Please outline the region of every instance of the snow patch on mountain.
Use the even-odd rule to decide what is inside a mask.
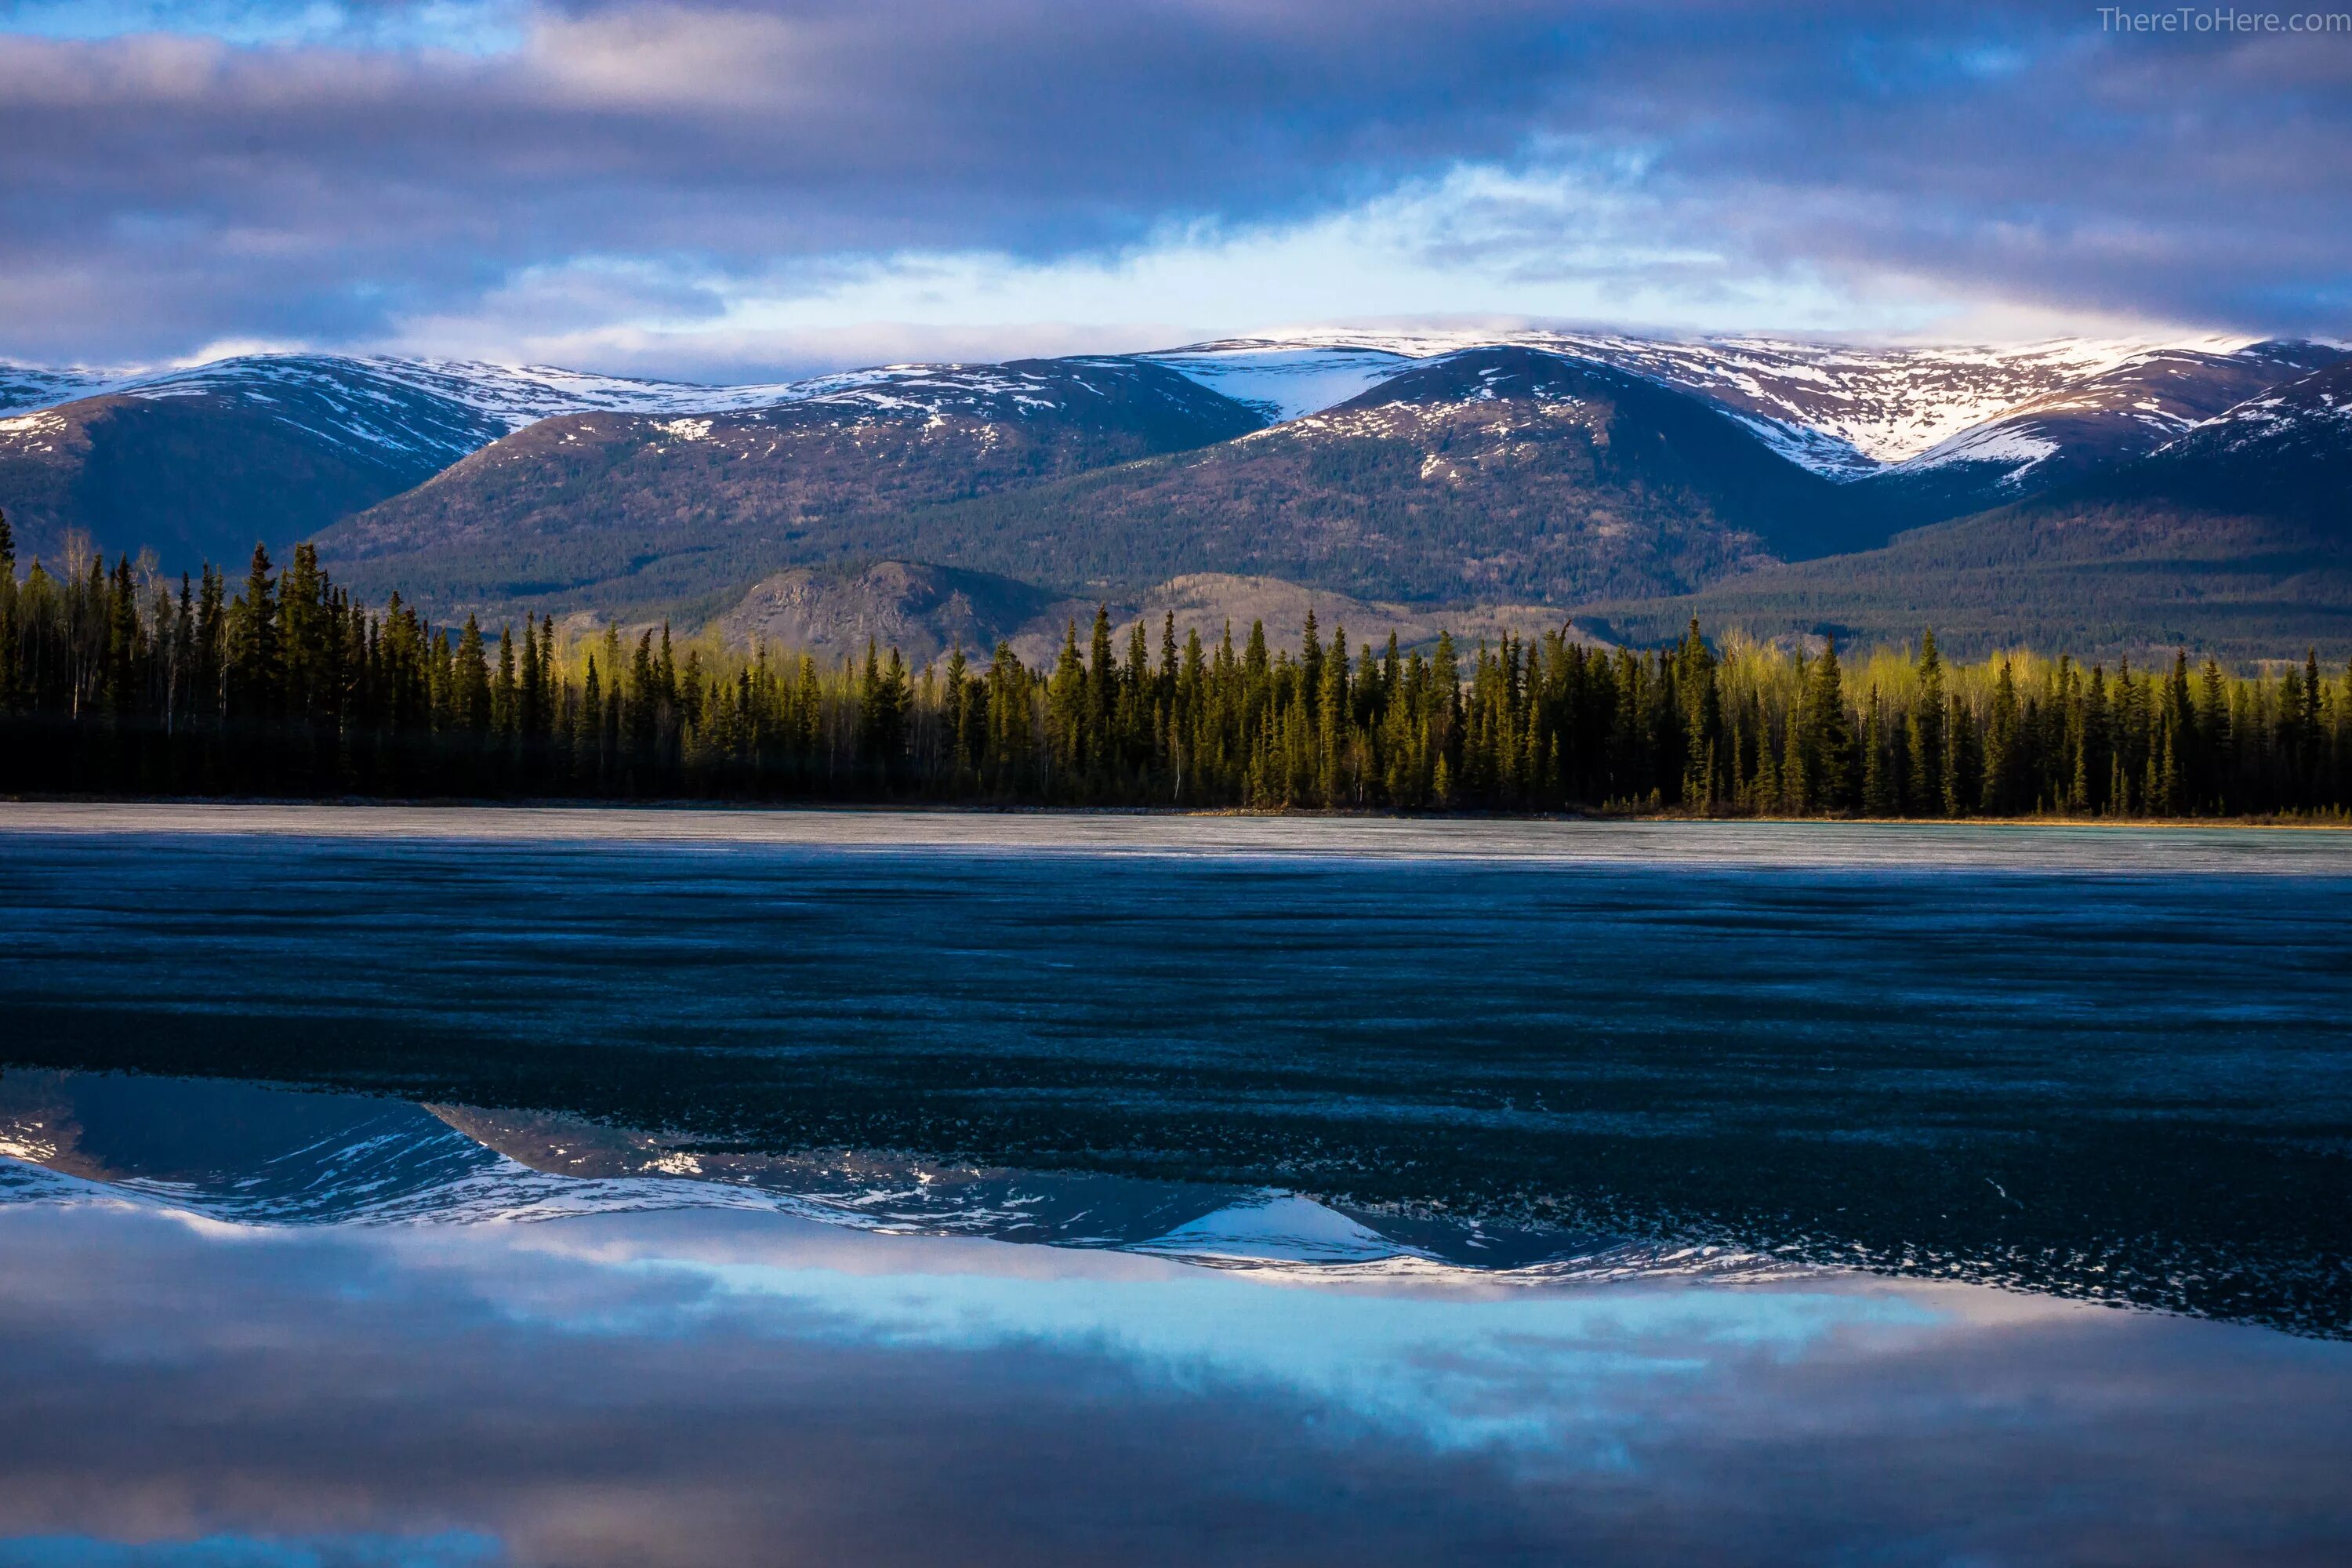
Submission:
[[[1278,423],[1293,420],[1349,402],[1411,366],[1419,356],[1375,347],[1301,347],[1265,340],[1237,339],[1137,356],[1175,371],[1204,387],[1255,409]]]
[[[2078,380],[2024,403],[1897,466],[1897,472],[1921,473],[1965,467],[1988,473],[1994,489],[1986,499],[2018,490],[2050,459],[2114,463],[2146,455],[2216,419],[2264,402],[2242,403],[2251,390],[2327,367],[2342,358],[2341,351],[2325,343],[2265,341],[2221,354],[2209,346],[2169,347],[2133,356],[2097,374]]]
[[[766,406],[791,395],[787,384],[720,387],[606,376],[540,366],[509,366],[466,361],[304,354],[258,354],[132,376],[106,384],[79,395],[120,395],[151,398],[217,393],[265,402],[278,389],[335,390],[349,399],[354,413],[396,402],[401,392],[425,394],[496,420],[510,431],[550,416],[593,412],[680,415]]]
[[[81,367],[43,367],[0,361],[0,412],[46,407],[83,395],[116,378],[118,374]]]
[[[2029,432],[1998,424],[1964,433],[1901,465],[1907,469],[1921,470],[1974,463],[2011,465],[2007,481],[2013,482],[2032,467],[2059,452],[2059,443]]]
[[[2258,447],[2284,447],[2308,443],[2325,443],[2336,447],[2352,437],[2352,372],[2341,365],[2319,372],[2237,405],[2211,419],[2192,426],[2159,449],[2159,453],[2178,452],[2192,446],[2213,451],[2232,452]]]
[[[27,415],[0,417],[0,444],[23,451],[50,451],[55,449],[56,439],[67,433],[67,420],[53,412],[41,411]]]

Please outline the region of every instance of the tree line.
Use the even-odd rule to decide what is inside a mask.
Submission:
[[[1262,623],[1240,641],[1135,624],[1120,637],[1104,611],[1037,669],[1000,643],[985,659],[961,650],[916,670],[893,648],[825,665],[808,653],[674,641],[667,627],[569,635],[547,616],[499,629],[436,627],[399,598],[368,608],[333,584],[307,544],[280,570],[258,546],[240,583],[210,567],[172,584],[130,561],[77,551],[55,574],[37,560],[20,580],[5,519],[0,517],[0,790],[11,793],[949,802],[1276,809],[1678,810],[1714,815],[2182,816],[2343,813],[2352,792],[2352,671],[2324,673],[2314,656],[2250,677],[2179,655],[2151,669],[2013,653],[1969,667],[1943,660],[1930,633],[1916,649],[1876,649],[1850,667],[1833,642],[1811,652],[1702,638],[1696,622],[1675,646],[1649,651],[1589,647],[1563,630],[1465,650],[1443,636],[1431,652],[1359,644],[1307,617],[1297,651],[1270,647]]]

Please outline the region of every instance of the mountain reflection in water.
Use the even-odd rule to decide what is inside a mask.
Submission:
[[[17,1069],[0,1075],[0,1155],[205,1217],[256,1226],[516,1221],[649,1210],[711,1208],[775,1213],[878,1232],[983,1237],[1003,1241],[1141,1252],[1223,1267],[1435,1275],[1465,1271],[1509,1279],[1606,1278],[1662,1271],[1749,1279],[1792,1273],[1802,1265],[1724,1247],[1574,1234],[1349,1208],[1284,1192],[1081,1173],[1031,1173],[846,1152],[791,1155],[681,1150],[659,1135],[547,1114],[412,1103],[217,1080]],[[0,1169],[0,1193],[50,1198],[72,1193],[21,1169]]]
[[[0,1086],[0,1564],[884,1563],[1689,1561],[2335,1562],[2352,1545],[2352,1344],[1995,1290],[1430,1223],[1384,1237],[1386,1219],[1281,1194],[1102,1176],[1068,1178],[832,1158],[661,1174],[657,1139],[549,1117],[496,1115],[247,1085],[15,1070]]]

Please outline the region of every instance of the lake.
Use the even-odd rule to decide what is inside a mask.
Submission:
[[[2352,836],[2315,831],[1807,824],[1533,823],[961,814],[0,805],[0,1564],[859,1561],[2343,1562],[2352,1540]]]

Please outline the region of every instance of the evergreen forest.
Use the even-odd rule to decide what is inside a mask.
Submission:
[[[281,570],[257,546],[241,582],[213,569],[170,583],[131,561],[79,549],[55,574],[37,560],[20,579],[5,518],[0,520],[0,792],[16,794],[873,802],[1270,809],[1681,812],[1728,816],[2341,816],[2352,800],[2352,670],[2325,671],[2311,653],[2247,675],[2179,655],[2145,669],[2018,652],[1967,666],[1943,659],[1933,639],[1848,659],[1832,643],[1810,653],[1688,634],[1656,651],[1593,648],[1562,631],[1467,650],[1443,637],[1430,652],[1360,645],[1307,617],[1297,651],[1271,649],[1262,625],[1206,645],[1197,633],[1074,625],[1049,668],[1027,668],[1003,644],[914,669],[888,647],[829,666],[806,654],[673,639],[667,627],[573,636],[545,616],[497,629],[432,626],[397,596],[372,609],[332,583],[307,544]]]

